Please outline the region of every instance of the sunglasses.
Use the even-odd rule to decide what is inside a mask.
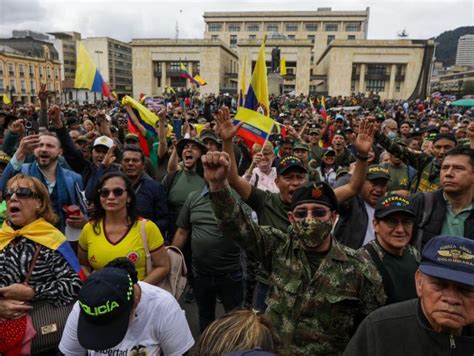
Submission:
[[[400,225],[400,224],[405,228],[411,227],[414,223],[414,219],[412,218],[406,218],[402,219],[390,218],[391,217],[382,220],[389,228],[393,229]]]
[[[294,217],[301,219],[307,218],[309,214],[309,212],[311,212],[311,216],[315,218],[321,218],[325,217],[329,213],[330,209],[320,208],[317,208],[313,209],[298,209],[293,212]]]
[[[22,199],[37,198],[39,197],[37,193],[33,191],[29,188],[24,187],[20,187],[15,190],[9,189],[4,192],[4,196],[5,200],[10,200],[13,195],[14,193],[18,199]]]
[[[102,198],[108,198],[111,192],[115,197],[119,197],[123,195],[126,191],[126,189],[122,188],[115,188],[111,190],[105,188],[99,189],[99,193]]]

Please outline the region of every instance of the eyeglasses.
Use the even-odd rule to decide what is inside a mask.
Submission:
[[[322,218],[326,216],[330,211],[329,209],[323,208],[316,208],[312,209],[296,209],[293,213],[294,217],[301,219],[308,217],[309,213],[310,212],[311,212],[311,216],[315,218]]]
[[[39,197],[37,193],[33,191],[29,188],[24,187],[20,187],[15,190],[9,189],[4,192],[4,196],[5,200],[10,200],[13,195],[14,193],[18,199],[22,199],[37,198]]]
[[[108,198],[111,192],[115,197],[119,197],[123,195],[126,191],[126,189],[122,188],[115,188],[111,190],[104,188],[100,189],[99,188],[99,193],[102,198]]]
[[[410,218],[399,219],[393,218],[389,218],[381,220],[390,228],[393,229],[400,225],[400,224],[404,227],[402,228],[407,228],[411,227],[414,223],[414,219]]]

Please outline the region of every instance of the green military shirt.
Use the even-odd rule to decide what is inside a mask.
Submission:
[[[337,155],[336,156],[336,164],[340,167],[349,167],[351,163],[355,162],[357,160],[356,159],[350,152],[347,148],[344,148],[343,152],[341,154]]]
[[[221,192],[210,192],[213,209],[224,236],[235,239],[243,248],[256,255],[262,265],[270,274],[270,292],[267,302],[268,306],[266,314],[280,338],[281,343],[279,351],[279,355],[336,355],[342,353],[360,321],[372,311],[385,303],[385,297],[380,278],[374,266],[351,249],[342,245],[333,239],[330,249],[322,259],[315,273],[311,273],[311,265],[297,238],[290,227],[287,233],[271,227],[261,227],[249,220],[227,188]]]
[[[464,226],[466,220],[474,209],[474,204],[472,203],[468,206],[460,211],[456,213],[453,211],[451,203],[446,198],[445,194],[443,192],[443,197],[446,202],[446,214],[442,226],[441,235],[460,236],[464,236]]]
[[[388,163],[381,164],[381,166],[389,170],[390,180],[387,186],[387,192],[402,190],[410,190],[410,182],[407,165],[403,163],[398,167]]]
[[[390,153],[398,157],[407,164],[415,168],[418,172],[418,176],[413,181],[410,188],[411,193],[420,192],[429,192],[438,190],[440,187],[440,166],[435,158],[424,153],[416,152],[406,147],[399,145],[391,140],[384,134],[377,134],[376,137],[377,143],[379,144]]]

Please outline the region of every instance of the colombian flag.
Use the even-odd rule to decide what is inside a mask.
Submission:
[[[245,102],[244,106],[239,108],[234,118],[234,125],[240,122],[244,122],[237,134],[239,136],[243,138],[249,148],[255,143],[263,144],[273,129],[274,125],[274,121],[269,116],[269,102],[268,93],[267,70],[265,59],[265,46],[266,36],[261,45],[255,68],[253,72],[251,81],[245,98]]]
[[[181,74],[180,75],[181,78],[189,79],[192,83],[199,85],[198,81],[196,81],[188,71],[186,67],[183,63],[180,63]]]
[[[195,81],[201,86],[204,86],[208,83],[199,75],[195,75],[193,79]]]
[[[327,116],[325,100],[324,96],[321,96],[320,107],[320,112],[321,116],[324,116],[322,117],[327,118]]]
[[[110,95],[110,90],[108,86],[104,81],[99,71],[96,67],[85,47],[82,42],[78,42],[78,51],[76,67],[76,71],[74,87],[81,89],[87,89],[94,92],[98,92],[103,94],[104,96],[109,97]]]
[[[147,131],[149,131],[154,134],[156,125],[159,119],[156,115],[149,110],[143,105],[134,99],[129,96],[124,96],[122,100],[122,105],[129,105],[132,109],[137,117],[141,125],[143,125]],[[147,140],[135,126],[130,118],[128,120],[128,126],[129,132],[137,134],[139,138],[139,144],[143,151],[148,158],[150,151]]]

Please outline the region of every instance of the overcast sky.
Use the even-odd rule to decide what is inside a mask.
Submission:
[[[182,1],[134,0],[125,1],[114,0],[0,0],[0,37],[10,37],[12,29],[28,29],[42,32],[65,31],[76,31],[81,33],[82,37],[107,36],[127,42],[133,38],[175,38],[176,22],[179,22],[179,38],[202,38],[204,30],[204,22],[202,16],[205,11],[216,11],[315,10],[319,7],[330,7],[334,10],[363,10],[370,6],[368,39],[394,39],[404,27],[409,34],[410,39],[425,39],[436,36],[445,31],[474,24],[474,0],[399,0],[395,1],[376,0],[368,1],[356,0],[308,1],[278,0],[225,0],[217,1],[195,0]]]

